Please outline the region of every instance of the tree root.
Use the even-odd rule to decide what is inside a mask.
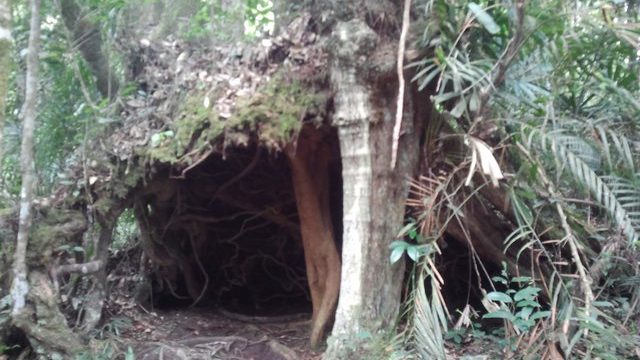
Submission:
[[[28,306],[28,310],[16,318],[14,318],[14,324],[26,334],[35,352],[49,355],[57,353],[65,358],[72,358],[81,351],[83,347],[77,335],[68,327],[65,319],[58,306],[56,293],[46,274],[38,271],[31,271],[29,277],[31,288],[29,295],[29,299],[33,306]]]
[[[247,323],[258,324],[282,323],[299,322],[305,322],[311,320],[311,314],[307,313],[299,313],[286,315],[274,316],[250,316],[229,311],[222,308],[218,308],[217,311],[222,315],[227,318]]]

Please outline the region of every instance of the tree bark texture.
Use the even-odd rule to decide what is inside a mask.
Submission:
[[[398,84],[393,72],[395,61],[395,44],[386,43],[363,20],[355,19],[338,23],[333,32],[333,48],[331,71],[331,82],[335,92],[335,105],[334,124],[338,127],[343,169],[343,214],[342,284],[334,327],[325,359],[345,359],[356,358],[366,353],[366,342],[361,334],[380,335],[392,326],[398,315],[404,263],[392,265],[389,260],[390,251],[389,246],[402,226],[408,189],[407,179],[415,173],[418,163],[418,133],[414,128],[415,115],[411,96],[405,97],[405,112],[396,168],[391,170],[392,138]]]
[[[93,330],[99,323],[102,318],[102,312],[105,300],[107,296],[107,279],[106,265],[108,261],[109,251],[109,245],[111,244],[113,232],[117,219],[121,212],[121,208],[115,205],[109,208],[109,214],[98,214],[97,217],[100,229],[94,241],[93,247],[96,251],[91,261],[100,265],[92,275],[93,285],[90,292],[86,295],[84,309],[84,314],[82,327],[85,332]]]
[[[295,149],[289,151],[293,182],[304,248],[307,277],[312,300],[313,313],[312,317],[310,343],[313,348],[317,348],[323,339],[327,327],[332,318],[337,303],[340,286],[340,259],[335,243],[334,231],[331,217],[329,183],[329,159],[331,152],[329,145],[316,130],[306,127],[301,133]]]
[[[29,282],[31,289],[28,296],[29,300],[29,311],[25,311],[13,318],[14,324],[24,332],[35,352],[42,358],[56,358],[73,359],[76,354],[83,350],[83,346],[74,332],[68,327],[65,319],[58,306],[56,292],[46,273],[39,271],[30,271],[29,276]]]
[[[13,40],[11,33],[11,10],[9,0],[0,0],[0,169],[3,162],[4,154],[4,138],[3,136],[4,132],[6,105],[6,97],[8,89],[8,82],[10,71],[11,55],[11,51]]]
[[[22,181],[20,198],[19,219],[19,225],[13,267],[13,278],[11,292],[13,302],[12,317],[17,317],[22,313],[26,303],[26,297],[29,291],[29,284],[27,278],[27,271],[26,256],[28,241],[32,220],[32,203],[34,195],[35,176],[33,140],[37,113],[38,77],[38,56],[40,45],[40,0],[31,0],[30,7],[31,11],[30,30],[27,60],[26,91],[23,112],[24,119],[22,132],[21,155]]]
[[[60,4],[62,17],[67,28],[71,32],[74,42],[73,46],[78,49],[87,63],[96,81],[96,85],[102,97],[106,98],[113,99],[117,93],[119,88],[119,81],[111,69],[109,61],[108,53],[103,50],[101,33],[98,25],[89,21],[78,4],[73,0],[61,0]]]

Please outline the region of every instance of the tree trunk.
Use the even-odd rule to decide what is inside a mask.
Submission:
[[[26,91],[23,112],[24,119],[22,132],[21,155],[22,179],[19,216],[19,228],[17,236],[16,249],[14,254],[13,273],[13,280],[11,290],[11,294],[13,302],[12,317],[17,318],[23,313],[26,303],[26,296],[29,291],[27,276],[26,254],[30,227],[32,220],[32,206],[35,178],[33,140],[36,116],[36,110],[38,90],[38,59],[40,36],[40,0],[31,0],[31,18],[29,42],[27,60]]]
[[[342,283],[348,285],[341,287],[334,328],[325,357],[329,359],[345,359],[362,357],[366,352],[367,337],[381,335],[393,325],[400,307],[400,294],[404,265],[401,261],[393,266],[389,260],[390,251],[389,246],[402,225],[408,186],[407,179],[416,172],[418,161],[418,133],[413,129],[414,116],[411,96],[405,98],[405,113],[396,169],[391,169],[392,139],[398,85],[393,72],[395,61],[395,44],[385,44],[364,21],[356,19],[339,23],[333,31],[331,77],[335,95],[334,123],[338,126],[342,160],[344,197],[342,268]],[[412,91],[404,91],[408,96]]]
[[[11,10],[9,0],[0,0],[0,169],[2,168],[4,152],[4,138],[3,136],[5,123],[6,101],[6,97],[8,89],[8,80],[10,72],[11,54],[11,46],[13,42],[11,31]]]
[[[317,348],[323,339],[328,324],[331,320],[337,303],[340,286],[340,260],[335,243],[334,232],[331,217],[329,185],[329,158],[331,153],[328,143],[321,136],[318,130],[306,127],[301,132],[295,149],[289,151],[294,189],[300,222],[307,274],[312,301],[313,310],[310,341],[312,347]]]
[[[103,51],[102,46],[102,39],[99,27],[88,20],[77,3],[73,0],[61,0],[60,4],[62,17],[67,28],[72,34],[74,43],[73,46],[78,49],[87,63],[96,80],[96,86],[103,97],[111,99],[117,94],[119,86],[119,81],[111,69],[107,52]]]
[[[13,279],[11,290],[13,305],[11,316],[14,325],[25,333],[33,348],[39,355],[62,358],[70,358],[81,349],[81,344],[67,325],[64,317],[58,308],[56,292],[48,276],[40,269],[33,269],[29,273],[26,262],[27,248],[32,219],[32,204],[34,196],[35,179],[33,139],[35,126],[38,89],[38,62],[40,31],[40,0],[31,0],[31,21],[27,61],[26,92],[23,110],[24,121],[22,132],[21,160],[22,172],[22,184],[19,214],[19,224],[13,268]]]

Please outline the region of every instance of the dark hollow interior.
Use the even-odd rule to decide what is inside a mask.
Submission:
[[[176,191],[169,201],[155,202],[153,197],[149,198],[150,217],[157,215],[163,219],[156,224],[156,233],[160,234],[160,239],[178,252],[188,265],[168,267],[155,266],[152,287],[152,304],[158,308],[174,308],[190,306],[194,303],[193,292],[189,293],[187,277],[201,292],[197,306],[220,307],[228,311],[253,316],[265,316],[310,311],[311,303],[306,276],[304,255],[288,158],[284,153],[270,153],[265,150],[251,146],[244,149],[235,149],[224,156],[213,155],[188,172],[183,179],[176,179],[167,174],[167,186],[174,186]],[[332,159],[330,167],[330,187],[332,215],[338,248],[342,235],[342,183],[339,151],[335,134],[326,140],[332,142]]]
[[[442,294],[451,314],[456,314],[456,310],[461,310],[468,304],[473,307],[476,311],[484,311],[484,307],[482,304],[483,295],[480,287],[487,289],[491,289],[491,285],[481,267],[482,265],[491,276],[500,274],[500,268],[492,263],[485,260],[481,265],[477,259],[474,265],[473,255],[467,244],[463,244],[448,236],[444,236],[443,239],[447,246],[441,246],[442,254],[437,263],[438,269],[444,281],[444,285],[442,289]],[[481,271],[479,276],[476,270]]]

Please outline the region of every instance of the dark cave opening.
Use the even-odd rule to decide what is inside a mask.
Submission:
[[[474,260],[472,251],[469,249],[469,245],[456,240],[450,236],[445,235],[441,244],[441,256],[438,257],[436,264],[439,272],[443,279],[444,283],[442,290],[442,295],[450,313],[456,320],[462,310],[468,305],[478,313],[483,314],[486,310],[482,302],[484,296],[482,290],[489,292],[492,288],[491,280],[487,278],[487,273],[490,276],[499,275],[501,270],[499,266],[490,262],[479,259]]]
[[[282,153],[271,153],[257,146],[250,146],[241,149],[235,148],[224,155],[212,155],[188,172],[184,178],[177,178],[167,169],[147,193],[139,195],[137,217],[143,236],[144,247],[149,259],[148,264],[151,281],[150,302],[153,307],[163,309],[193,306],[220,308],[230,312],[251,316],[272,316],[311,311],[311,301],[306,277],[305,262],[295,198],[287,156]],[[342,235],[342,183],[339,152],[336,135],[333,131],[326,141],[331,141],[330,183],[331,213],[339,249]]]

